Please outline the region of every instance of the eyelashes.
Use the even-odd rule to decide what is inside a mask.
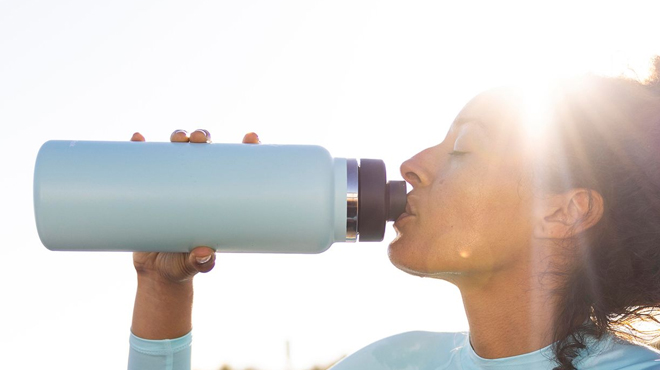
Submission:
[[[461,156],[467,154],[468,152],[457,151],[455,150],[453,151],[449,153],[447,153],[451,156]]]

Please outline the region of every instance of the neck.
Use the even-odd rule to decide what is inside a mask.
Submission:
[[[553,334],[556,306],[549,280],[543,278],[536,272],[526,269],[501,271],[484,278],[473,278],[457,284],[460,288],[470,328],[470,341],[473,348],[480,357],[490,359],[514,356],[534,351],[550,345],[553,341]]]

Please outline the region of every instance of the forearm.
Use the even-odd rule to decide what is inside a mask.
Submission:
[[[191,319],[192,312],[193,292],[192,279],[179,283],[169,282],[159,278],[138,274],[138,285],[134,307],[131,331],[135,336],[146,339],[171,339],[180,337],[190,332],[192,328]]]

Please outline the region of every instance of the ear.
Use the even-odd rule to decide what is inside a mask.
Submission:
[[[562,239],[571,238],[597,224],[602,217],[604,209],[602,196],[595,190],[578,188],[566,192],[561,194],[553,194],[538,203],[537,207],[534,231],[534,237],[541,239]]]

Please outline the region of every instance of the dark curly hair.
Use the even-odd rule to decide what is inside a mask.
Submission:
[[[641,321],[657,321],[654,314],[660,306],[660,78],[660,57],[655,57],[653,75],[645,83],[629,79],[589,76],[559,86],[553,93],[552,142],[555,149],[547,165],[549,176],[545,184],[551,192],[559,192],[574,188],[583,188],[597,192],[602,196],[604,207],[602,218],[595,226],[569,239],[577,261],[569,268],[556,272],[562,276],[556,320],[553,349],[558,366],[554,370],[576,370],[575,360],[590,338],[599,339],[608,334],[613,334],[628,340],[648,339],[647,333],[632,325]]]

